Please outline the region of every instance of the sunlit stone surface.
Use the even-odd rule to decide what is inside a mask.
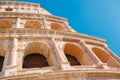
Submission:
[[[120,80],[120,58],[115,55],[107,46],[105,42],[105,40],[95,37],[83,34],[78,33],[73,29],[70,27],[66,19],[64,18],[55,16],[50,13],[44,9],[40,7],[40,5],[36,3],[24,2],[13,1],[9,1],[3,0],[4,1],[0,1],[0,80]]]

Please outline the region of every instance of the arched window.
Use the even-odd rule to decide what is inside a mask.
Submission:
[[[80,65],[81,65],[75,57],[69,54],[65,54],[67,58],[70,63],[71,66]]]
[[[11,28],[12,26],[12,21],[8,20],[0,20],[0,28]]]
[[[64,52],[68,60],[69,61],[71,66],[80,65],[92,65],[92,63],[89,59],[84,53],[82,49],[76,44],[70,43],[66,43],[64,47]]]
[[[23,26],[26,28],[40,29],[41,27],[41,25],[39,21],[26,21],[25,25]]]
[[[93,47],[92,50],[97,57],[104,63],[107,63],[109,65],[107,66],[114,67],[120,67],[119,62],[118,63],[116,59],[115,61],[115,58],[111,57],[113,56],[110,56],[108,52],[107,52],[103,49],[95,47]]]
[[[0,56],[0,71],[2,71],[3,64],[4,60],[4,57]]]
[[[102,62],[106,63],[108,59],[110,56],[107,54],[109,53],[107,53],[101,49],[97,48],[92,48],[92,50],[95,54]]]
[[[46,59],[43,55],[39,54],[33,54],[35,53],[27,55],[24,59],[23,66],[23,68],[31,68],[44,67],[48,67],[49,66],[47,61],[46,60]]]
[[[57,23],[52,23],[51,25],[51,29],[58,30],[65,30],[65,26],[61,24]]]

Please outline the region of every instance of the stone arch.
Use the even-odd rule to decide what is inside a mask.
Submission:
[[[4,61],[5,53],[3,45],[0,45],[0,71],[1,73]]]
[[[23,68],[30,68],[43,67],[48,67],[49,66],[47,60],[46,62],[46,57],[45,57],[41,54],[37,53],[33,53],[28,55],[24,58]]]
[[[28,22],[27,20],[24,26],[26,28],[30,28],[37,29],[41,29],[41,25],[39,21],[32,20],[28,20]]]
[[[74,65],[91,65],[92,63],[90,62],[90,60],[87,58],[87,56],[84,54],[83,50],[79,47],[79,45],[76,44],[73,44],[73,43],[67,43],[64,45],[64,52],[68,60],[68,61],[76,61],[76,62],[70,62],[71,65],[73,63]],[[69,59],[73,59],[73,60],[69,60]],[[76,58],[77,60],[74,59]],[[69,56],[67,56],[68,54]],[[74,57],[72,58],[72,56]],[[70,58],[68,59],[68,58]],[[80,62],[78,63],[78,62]],[[70,57],[71,56],[71,57]]]
[[[63,24],[57,23],[53,22],[55,23],[51,23],[51,29],[58,30],[65,30],[65,26]]]
[[[45,62],[46,60],[48,62],[48,66],[52,66],[53,64],[52,65],[52,60],[50,59],[52,59],[50,55],[50,51],[51,53],[49,46],[46,44],[42,42],[31,42],[33,43],[28,43],[28,44],[25,49],[24,53],[24,57],[23,62],[24,60],[25,62],[25,58],[30,55],[38,54],[44,57],[45,60],[46,58]],[[24,62],[23,63],[24,66]],[[34,63],[33,62],[33,64],[34,64]],[[46,65],[46,67],[47,67],[47,66]]]
[[[107,66],[114,67],[120,67],[120,64],[107,52],[103,49],[95,47],[93,47],[92,50],[97,57],[104,63],[107,63],[109,65]]]
[[[70,62],[70,65],[74,66],[77,65],[81,65],[79,61],[78,62],[77,58],[67,53],[65,55],[67,58],[68,62]]]
[[[12,22],[11,20],[0,20],[0,28],[11,28],[13,23]]]

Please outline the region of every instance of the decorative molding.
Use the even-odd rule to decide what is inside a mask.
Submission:
[[[20,35],[17,37],[21,38],[24,37],[28,37],[28,38],[32,37],[32,38],[37,37],[41,38],[39,37],[45,38],[49,38],[53,37],[57,38],[58,36],[58,40],[61,36],[63,39],[63,40],[74,41],[76,42],[77,40],[77,42],[81,39],[93,40],[97,41],[101,43],[104,43],[104,40],[96,37],[90,36],[83,34],[79,34],[77,33],[64,31],[63,33],[63,31],[53,30],[40,30],[30,29],[26,29],[20,28],[22,29],[4,29],[0,30],[0,40],[2,38],[6,39],[6,37],[12,37],[16,35]],[[33,36],[34,34],[34,37]]]

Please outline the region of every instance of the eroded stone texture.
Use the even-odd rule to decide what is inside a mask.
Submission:
[[[107,46],[104,40],[99,38],[83,34],[78,33],[69,26],[67,20],[64,18],[58,17],[53,15],[47,11],[45,9],[41,8],[39,4],[27,2],[7,1],[0,1],[0,71],[1,69],[0,76],[0,80],[120,80],[120,58],[113,53]]]

